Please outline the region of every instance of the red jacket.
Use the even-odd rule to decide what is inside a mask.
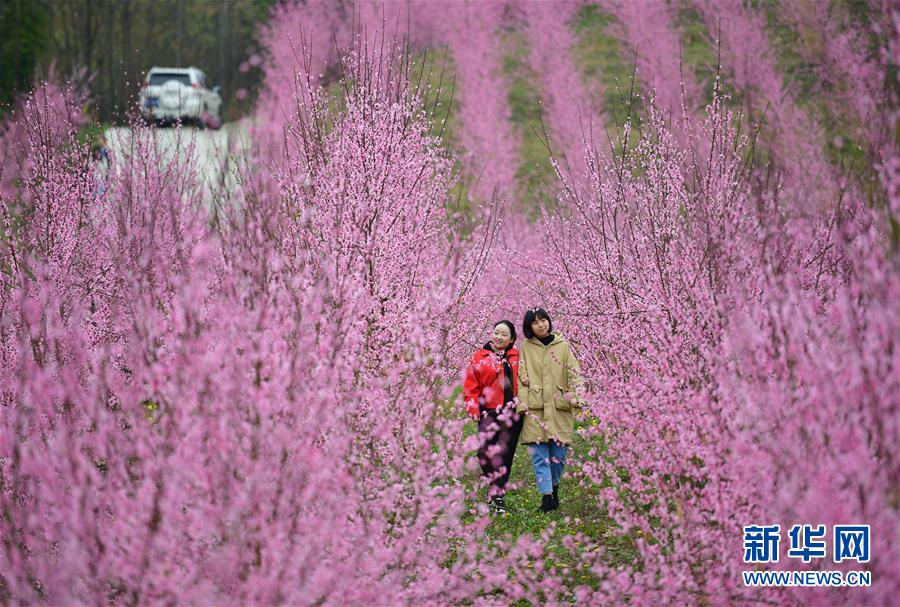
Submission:
[[[467,412],[471,416],[476,417],[480,415],[480,407],[487,409],[497,409],[503,405],[504,395],[504,378],[503,367],[500,357],[492,350],[486,347],[475,352],[465,372],[463,387],[463,396]],[[515,398],[517,391],[519,352],[514,346],[507,350],[507,359],[512,369],[512,393]]]

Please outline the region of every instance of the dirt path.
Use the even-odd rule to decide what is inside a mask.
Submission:
[[[196,163],[198,182],[202,185],[205,199],[210,204],[215,194],[232,190],[237,185],[233,170],[243,159],[250,145],[247,124],[244,120],[225,124],[217,130],[188,127],[155,128],[151,131],[157,152],[165,159],[177,158],[179,162],[192,161]],[[131,127],[111,127],[106,131],[105,137],[113,158],[125,159],[134,150]]]

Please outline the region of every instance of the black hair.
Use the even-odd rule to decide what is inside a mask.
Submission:
[[[510,329],[511,340],[510,345],[514,344],[517,338],[516,330],[512,322],[504,319],[497,322],[493,325],[495,329],[498,325],[504,324]]]
[[[553,329],[552,321],[546,310],[540,307],[533,307],[526,311],[523,323],[523,333],[526,339],[531,339],[534,335],[531,326],[535,319],[546,319],[550,326],[547,334],[552,333]]]

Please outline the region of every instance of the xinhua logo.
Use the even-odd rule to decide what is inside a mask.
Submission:
[[[751,525],[743,527],[743,559],[745,563],[779,563],[781,532],[780,524],[770,525]],[[865,563],[870,561],[870,525],[837,525],[833,526],[832,556],[835,563],[850,561]],[[824,559],[827,555],[827,525],[794,524],[787,532],[788,542],[787,557],[793,559],[798,559],[807,564],[814,559]]]
[[[773,525],[752,525],[744,527],[744,563],[777,563],[779,559],[780,527],[777,523]]]
[[[829,537],[827,525],[794,524],[787,531],[786,557],[807,563],[827,558],[828,549],[831,548],[834,563],[850,562],[865,563],[870,562],[870,526],[865,524],[833,525],[833,534]],[[872,585],[872,572],[861,569],[854,570],[844,567],[839,570],[825,570],[821,563],[817,563],[812,569],[792,566],[781,570],[764,570],[759,566],[741,572],[744,585],[748,587],[868,587]],[[781,527],[777,524],[756,524],[743,527],[743,559],[745,563],[763,564],[779,562],[781,535]]]
[[[835,563],[852,560],[861,563],[870,562],[870,525],[835,525],[833,529],[834,534],[833,551],[833,559]]]
[[[790,546],[787,555],[791,558],[800,558],[804,563],[808,563],[814,558],[826,558],[826,525],[813,526],[808,524],[792,526],[788,533],[790,541]]]

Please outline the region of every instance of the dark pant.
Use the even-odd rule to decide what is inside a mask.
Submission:
[[[509,478],[516,448],[523,425],[523,417],[515,412],[512,406],[498,410],[484,409],[478,427],[481,444],[478,450],[478,457],[484,476],[491,484],[489,495],[504,495],[507,482]]]

